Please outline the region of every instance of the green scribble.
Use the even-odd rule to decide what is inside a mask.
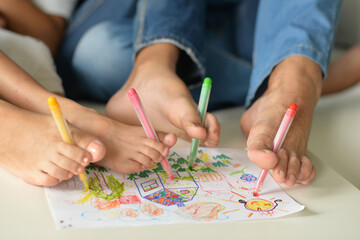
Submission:
[[[175,152],[174,152],[168,157],[179,156],[181,156]]]
[[[181,158],[178,158],[176,162],[181,165],[182,164],[188,163],[187,162],[184,158],[180,157]]]
[[[229,165],[233,164],[228,160],[223,160],[221,161],[225,164],[231,164]]]
[[[195,162],[198,163],[204,163],[200,158],[196,158]]]
[[[227,167],[227,165],[222,162],[218,161],[217,162],[213,162],[212,165],[215,167]]]
[[[162,167],[161,163],[157,163],[157,167],[153,169],[154,173],[158,173],[164,171]]]
[[[244,170],[248,167],[246,167],[240,170],[235,171],[231,173],[230,174],[230,175],[234,175],[240,173],[245,174]]]
[[[201,170],[201,172],[217,172],[215,171],[210,167],[202,167]]]
[[[85,170],[88,170],[89,173],[89,170],[100,172],[108,172],[108,169],[104,167],[95,165],[91,163],[87,166],[86,166]]]
[[[193,181],[192,177],[188,176],[184,176],[184,177],[178,179],[180,180],[189,181]]]
[[[220,154],[222,155],[213,156],[214,161],[215,160],[219,158],[220,159],[232,159],[224,154]]]
[[[150,174],[151,176],[152,172],[151,170],[145,170],[141,172],[137,175],[142,178],[146,178],[149,177]]]
[[[106,193],[102,187],[101,187],[99,179],[96,177],[90,177],[89,180],[89,188],[90,190],[96,197],[109,201],[116,199],[122,196],[123,192],[125,191],[124,184],[125,183],[121,183],[111,174],[110,176],[106,176],[108,182],[109,190],[111,190],[111,194]]]
[[[129,180],[133,180],[137,178],[138,174],[136,173],[132,173],[128,175],[127,179]]]
[[[181,168],[181,165],[177,163],[173,164],[171,166],[172,169],[176,169]]]

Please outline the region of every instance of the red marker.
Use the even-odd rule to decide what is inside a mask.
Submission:
[[[159,140],[149,120],[148,119],[140,99],[135,89],[131,88],[128,91],[128,95],[132,104],[141,123],[146,133],[147,137],[154,140],[159,141]],[[174,178],[170,170],[170,166],[166,158],[164,156],[161,162],[161,164],[163,168],[171,179],[173,180]]]
[[[297,106],[296,104],[292,103],[288,108],[282,121],[274,139],[272,151],[276,153],[279,151],[288,131],[293,120],[296,112]],[[260,187],[261,187],[266,176],[268,171],[266,170],[262,170],[260,176],[259,176],[257,184],[253,192],[254,197],[258,197],[260,195],[258,194]]]

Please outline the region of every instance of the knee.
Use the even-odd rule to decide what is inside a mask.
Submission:
[[[78,81],[84,84],[92,84],[92,87],[107,88],[119,88],[125,82],[129,75],[132,68],[132,56],[133,52],[132,43],[132,33],[125,27],[115,22],[107,21],[98,24],[91,28],[83,35],[76,48],[72,62],[72,67]]]

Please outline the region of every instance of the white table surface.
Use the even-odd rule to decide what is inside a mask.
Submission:
[[[313,183],[307,186],[298,185],[292,188],[283,187],[286,192],[301,204],[306,206],[303,211],[286,217],[269,220],[253,220],[238,222],[189,225],[185,224],[178,225],[136,227],[125,227],[101,229],[79,230],[74,229],[68,230],[56,230],[45,195],[44,188],[28,185],[0,168],[0,189],[1,193],[0,204],[0,240],[17,239],[69,239],[84,239],[88,240],[93,239],[193,239],[360,239],[360,191],[335,171],[326,165],[316,157],[312,156],[318,173]],[[223,125],[221,142],[218,147],[245,147],[245,140],[238,126],[238,121],[233,118],[241,115],[241,111],[227,110],[216,113]],[[179,141],[176,146],[182,148],[190,145],[183,141]]]

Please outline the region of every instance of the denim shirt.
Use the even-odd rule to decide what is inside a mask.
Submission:
[[[341,0],[259,0],[256,19],[256,25],[254,33],[253,57],[252,62],[253,67],[246,102],[247,107],[266,89],[259,89],[267,79],[276,65],[284,59],[292,55],[301,55],[309,58],[319,64],[325,78],[327,71],[339,14]],[[151,43],[167,42],[175,45],[184,51],[190,57],[197,68],[197,73],[204,77],[205,72],[204,61],[205,26],[206,16],[207,4],[221,4],[222,1],[212,0],[208,2],[204,0],[139,0],[137,14],[135,22],[135,53]],[[241,0],[237,2],[258,0]],[[225,2],[236,2],[228,0]]]

